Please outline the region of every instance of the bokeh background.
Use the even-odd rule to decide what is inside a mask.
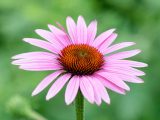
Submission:
[[[45,76],[52,72],[31,72],[19,70],[16,66],[11,65],[11,56],[21,53],[40,49],[23,42],[21,38],[28,37],[32,37],[41,38],[33,31],[38,28],[47,29],[47,23],[55,24],[55,21],[59,21],[63,25],[65,25],[65,20],[67,16],[71,16],[76,20],[78,15],[83,15],[88,23],[93,19],[97,19],[98,23],[98,34],[110,28],[116,28],[119,35],[115,43],[126,41],[133,41],[137,43],[133,48],[138,48],[143,51],[141,54],[133,58],[135,60],[145,62],[149,64],[149,68],[143,68],[147,75],[143,77],[145,84],[129,84],[132,90],[126,94],[128,95],[120,95],[109,90],[109,92],[111,99],[111,106],[104,103],[99,107],[95,105],[89,104],[86,100],[85,105],[85,114],[86,120],[155,120],[160,120],[160,74],[159,72],[160,60],[160,1],[159,0],[0,0],[0,120],[75,120],[75,116],[74,105],[66,106],[64,102],[64,89],[53,99],[47,102],[45,98],[48,88],[40,94],[34,97],[31,97],[32,91],[36,86]]]

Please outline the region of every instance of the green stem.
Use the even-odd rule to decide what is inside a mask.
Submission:
[[[82,94],[80,90],[77,95],[75,103],[76,111],[76,120],[84,120],[84,99]]]

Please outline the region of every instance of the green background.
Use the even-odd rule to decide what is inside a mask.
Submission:
[[[38,28],[47,29],[47,23],[55,24],[55,21],[58,21],[65,26],[65,20],[67,16],[71,16],[76,20],[79,15],[83,15],[88,25],[91,20],[97,19],[98,23],[98,34],[110,28],[117,28],[116,32],[120,35],[115,42],[116,43],[124,41],[133,41],[137,43],[135,46],[127,49],[140,48],[143,52],[132,59],[139,61],[145,62],[149,64],[149,68],[143,68],[147,75],[143,77],[145,84],[129,84],[132,90],[126,94],[128,95],[120,95],[111,91],[109,91],[111,102],[110,106],[104,103],[100,106],[93,105],[85,101],[85,114],[86,120],[160,120],[160,67],[160,14],[160,0],[31,0],[0,0],[0,120],[32,120],[36,113],[49,120],[75,120],[75,116],[74,105],[66,106],[64,100],[64,89],[53,99],[46,101],[45,98],[48,88],[40,94],[34,97],[31,97],[32,90],[36,87],[36,85],[48,74],[52,72],[32,72],[20,70],[15,66],[11,65],[11,56],[25,52],[40,50],[42,50],[23,42],[21,38],[28,37],[32,37],[41,38],[33,31]]]

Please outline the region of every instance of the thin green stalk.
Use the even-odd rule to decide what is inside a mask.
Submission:
[[[28,110],[27,112],[26,110],[26,116],[31,119],[34,120],[47,120],[47,119],[43,117],[43,116],[36,112],[32,110]]]
[[[75,103],[76,111],[76,120],[84,120],[84,99],[82,94],[80,90],[77,95]]]

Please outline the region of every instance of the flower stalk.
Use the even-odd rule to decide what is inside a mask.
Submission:
[[[75,103],[76,115],[76,120],[84,120],[84,98],[81,92],[82,91],[78,91],[78,92]]]

